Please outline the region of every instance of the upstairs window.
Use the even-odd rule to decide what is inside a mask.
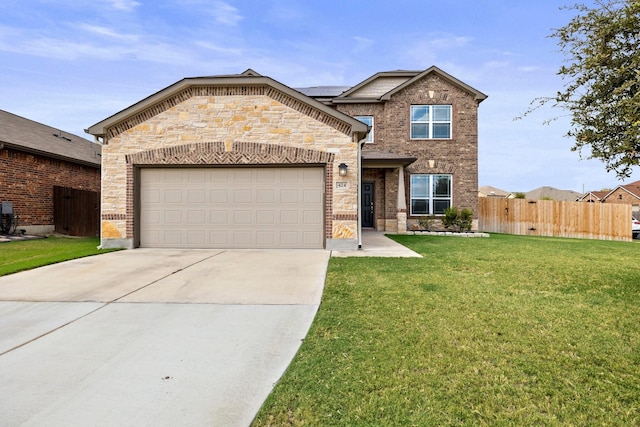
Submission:
[[[366,143],[373,143],[374,139],[374,128],[373,130],[374,122],[374,117],[372,116],[354,116],[354,118],[366,124],[371,128],[365,140]]]
[[[411,105],[411,139],[451,139],[451,105]]]
[[[411,194],[411,215],[415,216],[420,215],[441,215],[451,206],[452,200],[452,179],[451,175],[441,175],[415,174],[411,176],[410,190]]]

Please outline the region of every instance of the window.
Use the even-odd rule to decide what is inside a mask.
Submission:
[[[451,175],[438,175],[416,174],[411,176],[410,190],[411,194],[411,215],[442,215],[451,206],[452,196],[451,186],[452,180]]]
[[[367,135],[365,142],[368,143],[373,143],[374,139],[373,135],[374,133],[373,127],[374,123],[374,117],[372,116],[355,116],[354,118],[366,124],[371,127],[370,131]]]
[[[411,139],[451,139],[451,105],[411,105]]]

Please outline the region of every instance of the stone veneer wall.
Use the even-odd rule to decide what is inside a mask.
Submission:
[[[0,201],[9,201],[13,203],[14,210],[19,216],[19,228],[38,226],[47,226],[52,233],[54,221],[53,186],[69,187],[82,190],[95,191],[100,191],[100,171],[98,167],[92,167],[5,148],[0,150]]]
[[[190,95],[177,94],[178,98],[165,101],[166,110],[158,105],[117,126],[118,132],[113,128],[108,130],[110,137],[103,146],[102,229],[103,246],[109,239],[122,242],[124,246],[132,247],[134,236],[134,176],[136,166],[172,164],[191,165],[239,164],[244,165],[310,164],[326,165],[325,217],[327,245],[348,246],[357,240],[357,142],[344,132],[347,127],[332,117],[279,93],[268,96],[257,90],[248,94],[218,95]],[[339,177],[337,169],[339,163],[346,163],[350,171],[347,177]],[[336,181],[344,184],[336,189]]]

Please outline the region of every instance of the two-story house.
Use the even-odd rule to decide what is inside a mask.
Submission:
[[[442,214],[449,205],[477,210],[478,138],[478,104],[487,96],[433,66],[425,71],[401,71],[380,73],[351,88],[328,88],[294,89],[252,70],[233,75],[185,78],[88,128],[102,145],[102,174],[101,234],[103,247],[296,248],[356,249],[361,242],[362,227],[401,233],[421,216]]]
[[[478,106],[487,96],[436,67],[421,71],[402,71],[380,72],[353,87],[336,94],[341,88],[332,87],[299,89],[304,93],[366,123],[372,128],[363,146],[361,158],[362,175],[361,190],[361,209],[362,227],[401,233],[408,228],[416,227],[417,219],[422,216],[440,216],[451,206],[471,209],[477,219],[478,200]]]

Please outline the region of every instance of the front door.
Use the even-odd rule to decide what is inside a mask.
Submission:
[[[374,182],[362,182],[362,204],[361,208],[362,216],[362,227],[370,228],[374,227]]]

